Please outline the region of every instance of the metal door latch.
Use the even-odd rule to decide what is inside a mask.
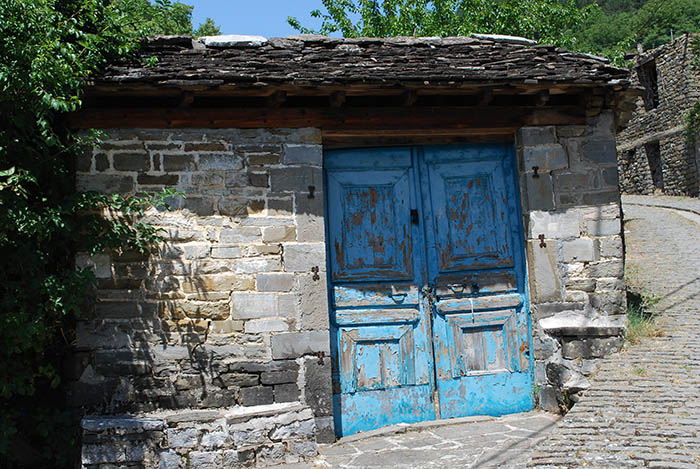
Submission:
[[[418,225],[419,223],[419,217],[418,210],[414,209],[411,209],[410,211],[411,219],[411,223],[414,225]]]
[[[324,364],[324,360],[325,354],[323,351],[319,351],[318,353],[317,351],[318,363],[319,365],[323,365]]]
[[[538,245],[542,248],[545,248],[547,245],[545,241],[545,235],[543,234],[539,234],[538,239],[540,240],[540,244]]]
[[[434,303],[435,301],[435,293],[433,288],[429,286],[424,286],[422,289],[423,296],[427,299],[430,304]]]
[[[311,268],[311,272],[314,274],[312,278],[314,281],[318,281],[320,279],[319,272],[319,267],[317,266],[315,266]]]

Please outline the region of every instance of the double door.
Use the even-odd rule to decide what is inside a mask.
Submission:
[[[532,361],[529,353],[530,329],[516,173],[512,146],[503,144],[482,145],[406,147],[327,151],[324,162],[326,182],[334,400],[336,434],[342,436],[393,424],[482,414],[499,415],[532,409]]]

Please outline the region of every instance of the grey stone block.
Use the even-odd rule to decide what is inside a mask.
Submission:
[[[604,204],[617,203],[620,199],[620,195],[618,190],[610,190],[612,191],[598,192],[584,192],[582,196],[582,201],[584,205],[600,205]]]
[[[134,152],[114,153],[113,158],[113,164],[115,169],[121,171],[149,171],[151,168],[151,161],[147,152],[143,151],[144,152]]]
[[[308,186],[312,185],[321,190],[323,180],[320,168],[310,167],[288,167],[284,168],[274,168],[270,170],[270,187],[273,192],[297,192],[304,193],[308,192]]]
[[[296,230],[294,226],[281,225],[279,226],[272,226],[263,228],[262,233],[262,238],[263,242],[270,243],[275,243],[287,241],[294,241],[296,238]]]
[[[286,402],[292,402],[300,400],[300,391],[296,383],[288,383],[284,384],[274,385],[274,401],[279,403]]]
[[[324,229],[324,219],[323,194],[317,191],[313,200],[306,196],[302,195],[295,198],[295,218],[297,229],[297,241],[302,242],[323,242],[325,238]]]
[[[219,154],[200,154],[199,159],[199,169],[202,171],[240,171],[243,167],[243,162],[241,157],[232,153],[223,153]]]
[[[285,332],[289,331],[289,323],[283,319],[273,318],[266,318],[264,319],[252,319],[245,322],[245,333],[281,332]]]
[[[306,164],[310,165],[321,166],[323,158],[322,153],[322,147],[319,145],[305,145],[285,144],[284,148],[282,160],[284,164]]]
[[[334,429],[334,424],[333,417],[321,417],[315,419],[316,423],[316,441],[323,444],[332,443],[336,441]]]
[[[168,450],[170,451],[161,452],[159,456],[159,469],[184,469],[184,458],[176,453],[174,450]]]
[[[600,246],[600,255],[603,257],[616,257],[621,258],[623,255],[623,250],[622,239],[618,236],[614,237],[608,238],[602,238],[599,240]]]
[[[220,230],[219,241],[222,243],[249,243],[259,241],[261,237],[261,230],[257,227],[236,227],[238,228]]]
[[[273,385],[291,383],[296,383],[298,376],[298,370],[284,370],[282,371],[266,371],[260,374],[260,379],[262,384],[269,385]]]
[[[256,276],[256,290],[263,292],[287,292],[291,291],[294,285],[294,274],[288,273],[261,273]]]
[[[603,169],[602,174],[602,181],[603,185],[615,188],[617,188],[619,184],[618,171],[616,167],[611,167]]]
[[[277,298],[275,293],[233,293],[231,296],[231,311],[234,319],[251,319],[277,316]]]
[[[162,154],[163,170],[167,172],[174,171],[179,172],[188,171],[192,171],[196,169],[195,161],[193,155],[183,154]]]
[[[134,191],[135,183],[133,176],[123,175],[101,174],[78,174],[76,182],[76,189],[79,191],[93,191],[112,194],[113,193],[126,194]]]
[[[209,216],[214,214],[214,200],[210,198],[204,197],[190,196],[185,198],[183,203],[183,207],[193,213],[200,216]]]
[[[236,246],[215,246],[211,248],[211,257],[217,259],[226,259],[241,258],[242,254],[240,247]]]
[[[318,352],[330,353],[330,337],[328,331],[307,331],[305,332],[296,332],[284,333],[273,335],[271,339],[272,347],[272,355],[274,359],[283,359],[300,357],[306,354],[314,354]]]
[[[590,190],[594,187],[593,181],[594,175],[589,172],[570,172],[558,172],[555,176],[555,184],[558,191],[567,192]]]
[[[179,181],[179,176],[176,174],[154,175],[142,174],[138,174],[137,178],[137,182],[142,185],[170,186],[177,185]]]
[[[531,146],[525,146],[523,149],[523,162],[525,171],[529,172],[534,171],[533,167],[537,167],[539,172],[547,172],[562,169],[568,167],[568,159],[564,148],[558,144],[547,144],[549,145]]]
[[[617,153],[614,138],[607,140],[586,140],[581,146],[583,157],[590,161],[599,164],[612,164],[616,163],[617,157]]]
[[[541,386],[539,393],[539,404],[541,409],[548,412],[552,412],[559,413],[560,410],[558,400],[559,395],[560,397],[560,392],[552,386]]]
[[[240,401],[242,406],[255,406],[259,405],[272,404],[274,401],[273,386],[256,386],[254,387],[248,387],[240,389]]]
[[[547,126],[545,127],[522,127],[518,132],[518,139],[520,144],[524,146],[533,146],[557,143],[555,126]]]
[[[547,211],[554,210],[554,193],[553,189],[552,178],[549,173],[539,173],[538,177],[534,177],[534,173],[530,172],[526,172],[524,176],[527,198],[527,206],[529,211]]]
[[[223,455],[220,451],[211,452],[193,451],[188,454],[189,462],[189,467],[200,469],[219,469],[222,467]]]
[[[319,417],[332,415],[333,411],[332,404],[332,397],[333,395],[331,377],[331,366],[330,359],[324,359],[322,363],[318,358],[308,358],[303,361],[305,382],[304,395],[306,404],[310,406],[313,411],[315,416]]]
[[[180,429],[177,428],[173,429],[168,429],[167,432],[168,446],[171,448],[191,448],[197,446],[198,442],[198,430],[195,428],[186,428]]]
[[[541,248],[539,239],[536,241],[528,241],[527,245],[527,249],[530,284],[533,301],[539,303],[558,301],[562,300],[561,281],[557,266],[557,242],[554,240],[546,240],[546,246]]]
[[[586,359],[597,358],[601,358],[607,356],[612,353],[619,351],[623,343],[622,337],[609,337],[607,338],[564,339],[562,345],[562,356],[567,359],[575,359],[582,358]]]
[[[95,169],[100,172],[106,171],[110,166],[109,160],[106,154],[102,153],[95,154]],[[155,168],[154,166],[154,170],[158,170],[161,168]]]
[[[262,187],[264,188],[269,187],[269,177],[268,173],[258,173],[252,172],[248,174],[249,184],[254,187]]]
[[[328,300],[326,276],[320,274],[318,279],[314,280],[312,275],[300,275],[298,279],[299,309],[301,317],[300,326],[300,330],[329,330],[329,319]]]
[[[597,256],[597,248],[596,243],[593,239],[585,238],[580,238],[572,240],[562,241],[562,260],[565,262],[590,262],[596,260]]]
[[[596,288],[596,279],[581,278],[583,279],[569,279],[566,284],[566,289],[569,290],[588,292],[593,292]]]
[[[326,263],[325,258],[325,245],[320,243],[312,244],[288,244],[284,245],[284,269],[288,272],[310,272],[313,267],[317,267],[321,270],[320,275],[324,275],[325,267]]]
[[[565,212],[531,212],[529,218],[528,237],[531,239],[537,239],[540,234],[544,234],[546,238],[560,239],[579,238],[581,231],[580,225],[581,215],[579,211],[574,209],[570,209]]]
[[[621,232],[620,219],[614,219],[586,220],[586,226],[588,234],[592,236],[603,236],[620,235]]]

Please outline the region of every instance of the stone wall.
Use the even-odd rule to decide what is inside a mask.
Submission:
[[[173,411],[153,413],[146,417],[133,417],[114,418],[94,417],[82,419],[83,430],[82,464],[85,469],[115,469],[140,467],[164,469],[211,469],[266,466],[304,461],[318,454],[315,439],[316,431],[314,418],[310,408],[297,404],[274,404],[266,406],[247,407],[233,411],[212,410],[194,411]]]
[[[528,266],[534,341],[535,379],[540,406],[546,410],[554,411],[564,408],[577,398],[577,393],[588,387],[587,377],[596,369],[596,360],[621,348],[624,329],[626,305],[620,203],[617,178],[614,121],[612,112],[604,112],[598,116],[590,118],[587,126],[527,127],[519,131],[517,148],[521,167],[521,186]]]
[[[656,189],[670,195],[698,195],[699,191],[698,161],[700,157],[694,144],[688,142],[685,133],[684,115],[700,97],[700,71],[693,71],[690,66],[693,35],[683,35],[674,41],[639,56],[631,77],[636,86],[641,86],[639,72],[653,63],[656,67],[658,95],[658,106],[648,109],[649,103],[645,104],[643,97],[638,97],[636,110],[626,129],[619,133],[617,140],[617,146],[621,188],[623,192],[635,194],[652,194]],[[655,187],[645,146],[656,141],[659,145],[661,154],[661,168],[663,180],[663,188]]]
[[[105,130],[109,136],[101,146],[80,157],[77,163],[77,189],[126,194],[157,191],[166,186],[178,189],[187,196],[172,199],[173,211],[150,211],[143,220],[163,229],[166,242],[150,257],[128,252],[92,256],[78,255],[77,266],[93,268],[98,280],[97,300],[93,313],[84,315],[77,328],[77,353],[73,368],[72,402],[88,414],[146,413],[162,409],[218,409],[299,401],[313,410],[319,440],[333,439],[323,209],[322,154],[319,131],[310,129],[260,131],[254,130]]]
[[[185,468],[193,457],[219,464],[234,454],[245,463],[272,464],[268,452],[290,451],[289,461],[314,453],[309,446],[297,452],[286,439],[258,439],[260,431],[269,436],[289,424],[283,415],[261,421],[255,416],[280,406],[299,406],[295,412],[313,416],[313,433],[320,442],[334,440],[325,252],[321,132],[314,129],[236,130],[106,130],[109,139],[77,160],[77,188],[127,194],[173,187],[186,195],[172,199],[173,211],[151,210],[143,220],[162,228],[166,241],[148,257],[129,252],[77,257],[77,266],[94,268],[98,283],[96,307],[79,322],[71,400],[89,416],[83,422],[85,438],[83,460],[88,468],[127,462],[108,459],[110,454],[133,454],[144,459],[135,465]],[[580,126],[527,127],[518,132],[517,141],[534,336],[535,375],[541,407],[556,411],[587,386],[586,376],[594,370],[597,359],[621,346],[625,306],[619,196],[612,112],[604,112]],[[173,447],[174,424],[186,409],[215,414],[222,427],[212,430],[208,418],[187,420],[198,442],[193,446]],[[235,428],[226,415],[245,415],[264,426],[249,428],[250,441],[235,436]],[[212,431],[224,440],[216,447],[204,443]],[[128,414],[139,421],[127,429],[119,414]]]

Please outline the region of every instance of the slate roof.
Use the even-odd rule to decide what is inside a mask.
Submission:
[[[147,39],[138,56],[120,64],[111,65],[95,78],[95,85],[169,86],[178,87],[231,85],[236,87],[365,85],[376,86],[408,85],[455,86],[480,83],[604,85],[629,86],[628,71],[611,66],[605,59],[585,54],[573,53],[548,45],[539,45],[527,39],[504,36],[474,35],[469,37],[429,38],[402,37],[382,39],[372,38],[342,39],[311,35],[299,35],[282,38],[267,39],[257,36],[224,36],[195,39],[185,36],[161,36]]]

